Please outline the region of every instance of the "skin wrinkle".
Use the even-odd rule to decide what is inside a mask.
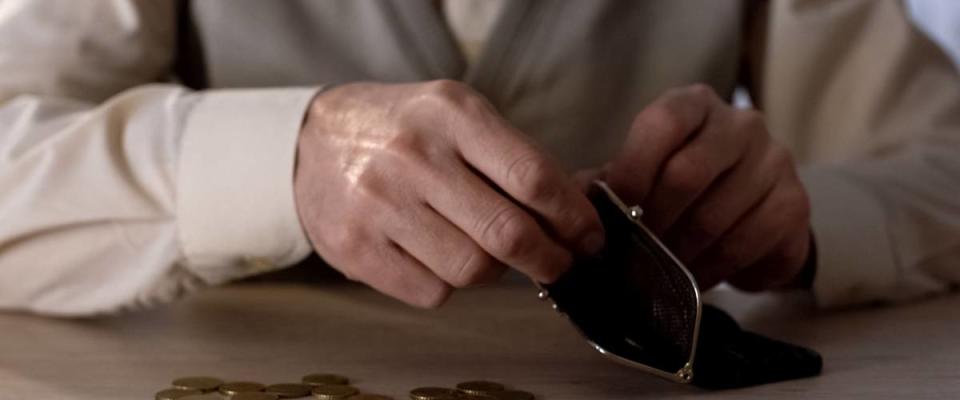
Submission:
[[[670,90],[638,115],[622,154],[610,166],[611,185],[615,190],[643,197],[644,219],[655,232],[667,232],[668,243],[675,246],[679,236],[681,242],[701,226],[695,215],[687,215],[704,206],[716,207],[704,201],[725,202],[739,206],[749,205],[742,215],[720,221],[727,225],[710,229],[724,232],[704,249],[691,249],[689,244],[680,243],[678,255],[690,261],[690,267],[704,287],[709,287],[742,271],[753,273],[769,284],[790,281],[807,261],[810,238],[809,202],[780,201],[784,195],[794,190],[805,193],[792,161],[782,163],[779,157],[770,157],[782,148],[770,139],[762,117],[756,110],[734,108],[722,100],[706,85],[693,85],[685,88]],[[738,190],[728,187],[733,177],[738,178],[738,186],[758,184],[744,177],[754,175],[754,170],[761,170],[769,174],[770,187],[757,190]],[[798,260],[793,256],[798,248],[803,249],[805,256]],[[783,221],[782,215],[794,214],[804,217]],[[644,191],[645,182],[654,182],[649,192]],[[773,240],[762,232],[776,232]],[[750,269],[756,265],[762,265],[772,269]],[[784,260],[778,265],[765,260]],[[661,170],[650,167],[664,166]]]
[[[310,220],[351,228],[338,234],[305,226],[318,251],[349,276],[417,306],[435,306],[448,296],[451,288],[482,284],[500,275],[499,265],[476,257],[489,257],[519,270],[538,281],[551,283],[571,262],[570,243],[584,244],[582,231],[589,228],[596,214],[570,215],[582,205],[570,203],[572,192],[586,200],[564,171],[528,137],[509,125],[484,99],[458,82],[439,81],[420,84],[385,85],[364,83],[343,86],[317,97],[321,114],[306,123],[312,139],[301,143],[300,152],[319,151],[320,156],[303,156],[316,165],[298,167],[298,173],[321,174],[323,194],[317,208],[302,212]],[[784,191],[799,185],[792,163],[781,163],[774,157],[766,157],[776,149],[756,111],[732,109],[704,85],[695,85],[670,91],[640,114],[624,154],[610,165],[610,174],[623,177],[624,168],[630,168],[629,181],[654,182],[644,205],[649,215],[664,217],[663,229],[689,231],[691,227],[677,226],[677,222],[695,225],[698,221],[682,217],[718,185],[751,172],[744,168],[769,170],[771,182],[780,182]],[[775,192],[772,186],[756,192],[721,191],[722,200],[750,203],[743,215],[726,221],[722,236],[705,251],[715,259],[693,263],[694,271],[722,262],[701,274],[701,280],[718,281],[765,259],[793,259],[780,254],[808,244],[787,239],[795,230],[770,226],[781,222],[769,214]],[[777,243],[731,247],[731,235],[753,243],[758,232],[775,231],[785,238]],[[795,266],[791,264],[756,273],[778,281],[791,278]],[[655,168],[656,174],[636,165],[680,165],[676,160],[696,161],[692,168]],[[468,239],[484,252],[459,254]],[[370,265],[390,263],[389,280]],[[322,176],[327,160],[334,160],[334,176]],[[784,204],[776,207],[787,212],[804,204]],[[785,223],[806,226],[808,222],[790,220]],[[574,221],[587,221],[584,227],[576,227]],[[807,229],[796,229],[808,240]],[[708,147],[721,153],[703,152]]]
[[[318,95],[305,124],[295,181],[296,203],[307,234],[322,257],[350,277],[416,306],[433,307],[445,301],[453,286],[462,287],[489,283],[504,272],[503,263],[539,280],[550,281],[569,265],[569,252],[537,223],[537,215],[549,227],[566,225],[569,212],[587,213],[581,226],[567,227],[563,233],[575,243],[589,231],[602,229],[588,201],[545,154],[503,120],[483,98],[462,84],[448,80],[415,84],[379,84],[361,83],[344,85]],[[529,173],[515,176],[502,168],[520,157],[538,157]],[[558,188],[552,199],[523,195],[526,188],[541,185]],[[492,237],[484,232],[502,226],[509,237]],[[490,220],[500,214],[504,220]]]

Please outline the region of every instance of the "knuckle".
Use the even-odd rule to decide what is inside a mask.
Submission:
[[[684,125],[683,118],[673,110],[663,105],[654,105],[644,111],[636,117],[633,123],[634,130],[643,130],[649,127],[655,129],[657,133],[669,136],[684,135]]]
[[[718,239],[725,233],[727,228],[726,219],[716,211],[705,208],[701,208],[694,212],[693,219],[693,228],[700,239],[711,241]]]
[[[696,83],[686,87],[685,92],[694,97],[702,99],[712,99],[718,96],[712,86],[704,83]]]
[[[426,83],[429,90],[433,93],[450,97],[455,97],[470,90],[466,84],[452,79],[439,79]]]
[[[794,168],[794,161],[792,153],[785,147],[779,144],[772,143],[768,150],[768,156],[770,165],[774,168],[780,170],[786,170]]]
[[[576,211],[565,212],[559,216],[561,224],[559,226],[567,228],[573,237],[580,237],[590,232],[602,231],[603,227],[598,215],[594,209],[586,204],[583,208]]]
[[[449,283],[455,287],[460,288],[468,287],[482,282],[487,271],[491,270],[494,266],[494,261],[482,249],[474,248],[466,252],[461,261],[457,265],[451,276]]]
[[[391,165],[384,168],[372,168],[359,174],[351,184],[350,194],[346,199],[349,203],[347,213],[353,214],[354,226],[369,226],[372,222],[369,209],[376,210],[376,216],[395,215],[403,215],[407,212],[404,208],[409,201],[409,195],[399,192],[395,177],[391,176]]]
[[[735,110],[732,115],[732,123],[734,128],[733,133],[738,134],[751,141],[764,144],[771,143],[767,129],[765,117],[763,113],[755,109]]]
[[[744,109],[736,111],[735,115],[734,113],[736,119],[739,124],[747,127],[754,128],[760,127],[761,128],[765,127],[765,117],[763,113],[755,109]]]
[[[527,252],[531,247],[531,230],[528,219],[522,212],[511,207],[502,207],[489,218],[481,234],[491,253],[498,255],[504,258],[513,259]]]
[[[749,247],[741,241],[726,241],[719,246],[717,254],[717,261],[722,265],[726,266],[726,269],[734,270],[742,266],[743,262],[749,254]]]
[[[390,137],[386,147],[389,152],[396,155],[408,155],[420,153],[428,141],[414,129],[402,128],[396,130]]]
[[[496,113],[494,108],[487,99],[487,98],[476,92],[471,88],[468,87],[465,95],[460,98],[459,105],[461,109],[465,114],[472,115],[495,115]]]
[[[416,168],[420,173],[429,174],[432,172],[437,172],[434,164],[441,160],[446,151],[440,141],[429,138],[415,131],[401,131],[393,136],[387,145],[385,150],[391,155],[389,157],[391,165],[386,166],[385,170],[394,170],[398,165],[393,162]]]
[[[426,98],[445,108],[462,104],[464,100],[473,97],[473,90],[467,85],[458,81],[447,79],[429,81],[424,87]]]
[[[429,82],[425,84],[422,98],[425,102],[417,105],[419,111],[428,110],[428,112],[435,112],[440,111],[462,117],[475,117],[479,115],[486,115],[495,114],[495,109],[485,97],[466,84],[455,80],[443,79]]]
[[[786,236],[788,232],[796,228],[797,224],[797,211],[790,205],[778,208],[781,210],[776,214],[766,218],[760,227],[756,228],[757,231],[752,233],[756,240],[780,240]]]
[[[350,194],[358,198],[367,197],[376,199],[385,195],[386,187],[382,173],[379,171],[382,160],[376,160],[376,162],[370,162],[365,165],[360,166],[358,165],[346,170],[351,179]]]
[[[516,187],[521,201],[530,202],[545,200],[551,198],[555,195],[558,188],[553,185],[550,179],[550,173],[551,167],[545,158],[533,153],[528,153],[514,159],[507,168],[507,177],[512,186]]]
[[[421,134],[419,130],[408,126],[401,126],[392,130],[389,134],[388,146],[391,148],[400,149],[417,149],[422,147],[427,141]]]
[[[667,189],[671,191],[683,193],[689,193],[698,191],[708,183],[711,175],[707,167],[694,156],[683,154],[679,154],[671,159],[664,168],[662,179],[662,185]]]

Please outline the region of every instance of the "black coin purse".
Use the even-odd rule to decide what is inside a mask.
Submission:
[[[822,358],[815,351],[769,338],[744,330],[723,310],[702,303],[699,289],[691,273],[640,221],[641,209],[624,205],[605,183],[597,181],[591,185],[588,196],[599,214],[606,231],[607,242],[604,250],[596,256],[578,259],[570,270],[555,283],[542,286],[541,298],[551,300],[556,310],[565,315],[595,349],[612,360],[679,383],[691,383],[696,386],[711,389],[736,388],[814,376],[822,370]]]

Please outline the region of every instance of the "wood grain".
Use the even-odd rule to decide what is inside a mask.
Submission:
[[[355,284],[308,286],[267,284],[228,287],[204,291],[175,304],[145,312],[88,320],[61,320],[14,314],[0,315],[0,399],[147,399],[177,376],[200,374],[273,383],[296,380],[310,372],[334,372],[349,375],[362,390],[404,398],[410,387],[432,385],[450,386],[465,380],[490,379],[536,393],[542,400],[680,398],[820,398],[923,399],[956,398],[960,390],[960,317],[960,297],[948,297],[906,306],[830,313],[816,311],[804,295],[750,297],[724,290],[709,296],[753,329],[818,349],[825,357],[826,369],[822,377],[735,391],[711,393],[672,384],[612,363],[593,352],[547,304],[537,300],[532,286],[516,282],[458,293],[447,307],[434,311],[414,310]]]

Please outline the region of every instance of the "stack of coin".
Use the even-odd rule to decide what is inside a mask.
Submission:
[[[456,390],[448,388],[436,387],[420,387],[410,391],[410,396],[411,400],[443,400],[457,398],[459,394]]]
[[[171,383],[175,389],[190,390],[197,390],[205,393],[217,390],[224,382],[220,379],[212,377],[188,377],[176,379]]]
[[[239,381],[237,382],[231,382],[225,383],[219,386],[218,391],[223,394],[229,396],[234,396],[241,393],[248,393],[263,392],[265,388],[265,385],[254,382],[249,382]]]
[[[155,395],[155,400],[274,400],[312,397],[322,400],[343,400],[347,399],[370,400],[390,400],[389,397],[370,394],[360,394],[356,388],[348,385],[349,379],[340,375],[330,374],[312,374],[303,376],[300,383],[282,383],[267,385],[255,382],[244,381],[226,382],[218,378],[202,376],[179,378],[172,382],[172,388],[162,390]]]
[[[351,386],[348,378],[340,375],[325,373],[317,373],[303,376],[300,383],[281,383],[268,385],[247,381],[226,381],[214,377],[202,376],[178,378],[172,382],[172,387],[155,393],[155,400],[272,400],[291,399],[312,397],[317,400],[393,400],[392,397],[369,393],[362,393],[356,388]],[[469,381],[458,384],[456,388],[434,387],[423,387],[414,389],[409,392],[409,399],[416,400],[534,400],[536,396],[527,392],[507,389],[503,384],[489,381]]]
[[[264,388],[264,392],[273,394],[282,399],[304,398],[310,395],[312,387],[309,385],[301,383],[281,383],[269,385]]]
[[[359,394],[357,389],[347,385],[328,384],[324,385],[319,385],[312,388],[312,392],[313,396],[320,400],[340,400],[352,398],[352,396]]]
[[[535,396],[531,393],[517,390],[509,390],[502,384],[489,381],[468,381],[457,384],[455,389],[451,388],[435,387],[422,387],[411,390],[409,394],[411,400],[450,400],[454,399],[465,400],[471,399],[478,400],[534,400]]]
[[[310,374],[302,377],[301,381],[306,384],[313,386],[330,385],[348,385],[350,382],[348,378],[340,375],[325,373],[319,373],[315,374]]]

